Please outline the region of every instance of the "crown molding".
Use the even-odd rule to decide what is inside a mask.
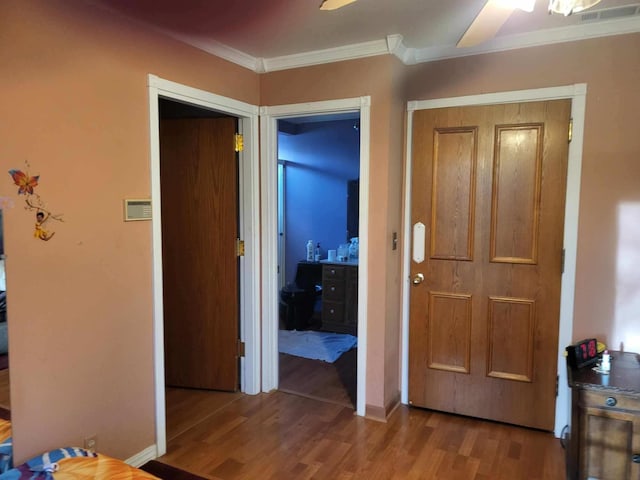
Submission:
[[[621,34],[640,32],[640,16],[543,30],[534,32],[505,36],[499,36],[478,46],[467,48],[457,48],[454,44],[420,49],[406,46],[400,34],[389,35],[384,39],[376,40],[332,48],[269,58],[257,58],[219,42],[208,40],[202,40],[167,32],[176,39],[231,62],[258,73],[263,73],[389,54],[393,54],[406,65],[411,65],[433,61],[560,43]]]
[[[258,73],[262,73],[262,59],[254,57],[239,50],[235,49],[215,40],[202,40],[189,36],[163,30],[169,35],[175,39],[233,63]]]
[[[308,66],[323,64],[368,57],[386,54],[390,54],[388,43],[386,39],[380,39],[361,43],[326,49],[263,59],[264,67],[264,72],[270,72]]]
[[[548,29],[527,33],[505,36],[499,36],[481,45],[469,48],[457,48],[453,45],[426,48],[422,49],[408,49],[405,64],[423,63],[433,61],[516,49],[568,42],[621,34],[640,32],[640,16],[627,18],[558,28]]]

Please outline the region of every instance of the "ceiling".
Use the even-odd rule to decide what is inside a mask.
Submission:
[[[533,14],[515,10],[493,40],[477,47],[459,49],[454,46],[485,4],[485,0],[361,0],[334,11],[319,11],[319,0],[84,0],[101,8],[105,8],[185,42],[256,71],[269,71],[299,66],[387,53],[395,54],[407,64],[493,51],[607,35],[640,31],[640,3],[636,0],[602,0],[599,5],[583,13],[602,18],[586,20],[579,14],[567,17],[547,14],[548,0],[537,0]],[[623,11],[618,7],[633,6]],[[603,10],[602,16],[592,14]]]

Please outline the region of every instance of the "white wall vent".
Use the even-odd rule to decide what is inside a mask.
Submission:
[[[634,5],[629,5],[599,10],[592,10],[581,14],[581,21],[586,22],[604,21],[637,15],[640,15],[640,4],[632,4]]]

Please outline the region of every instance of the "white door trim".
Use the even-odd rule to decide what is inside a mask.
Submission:
[[[239,101],[163,79],[151,74],[148,76],[149,108],[150,158],[152,213],[153,311],[153,340],[154,362],[156,436],[157,452],[159,456],[166,453],[166,427],[164,367],[163,298],[160,174],[159,121],[158,102],[160,96],[238,117],[239,128],[244,137],[244,151],[240,153],[239,186],[239,233],[245,241],[245,256],[240,258],[240,339],[245,342],[245,356],[240,363],[241,391],[248,394],[260,393],[260,244],[258,130],[258,107]]]
[[[277,227],[277,120],[283,118],[305,116],[354,111],[360,112],[360,201],[359,232],[368,232],[370,128],[370,96],[355,98],[275,106],[261,107],[261,155],[263,252],[262,259],[262,283],[263,301],[262,305],[263,327],[263,372],[262,385],[263,391],[270,391],[278,387],[278,298],[277,249],[278,234]],[[357,398],[356,413],[361,416],[365,415],[367,337],[368,241],[368,234],[360,237],[358,291],[358,343],[357,366]]]
[[[409,339],[410,241],[412,133],[413,112],[417,110],[460,106],[483,105],[564,99],[572,99],[573,137],[569,146],[564,231],[565,269],[562,279],[560,309],[559,342],[557,365],[559,380],[558,396],[556,402],[555,435],[559,437],[564,426],[570,423],[570,398],[567,380],[564,348],[571,343],[572,339],[575,284],[581,171],[587,84],[575,84],[574,85],[526,90],[503,92],[420,101],[410,101],[407,105],[407,147],[406,151],[404,233],[402,299],[402,334],[401,399],[402,403],[408,404],[408,368],[409,356],[408,345]]]

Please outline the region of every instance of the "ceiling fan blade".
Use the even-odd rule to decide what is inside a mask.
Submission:
[[[345,6],[356,1],[357,0],[324,0],[321,5],[320,8],[322,10],[333,10],[344,7]]]
[[[505,5],[505,1],[495,0],[488,0],[487,2],[458,42],[456,47],[469,47],[477,45],[493,38],[498,31],[517,7]]]

